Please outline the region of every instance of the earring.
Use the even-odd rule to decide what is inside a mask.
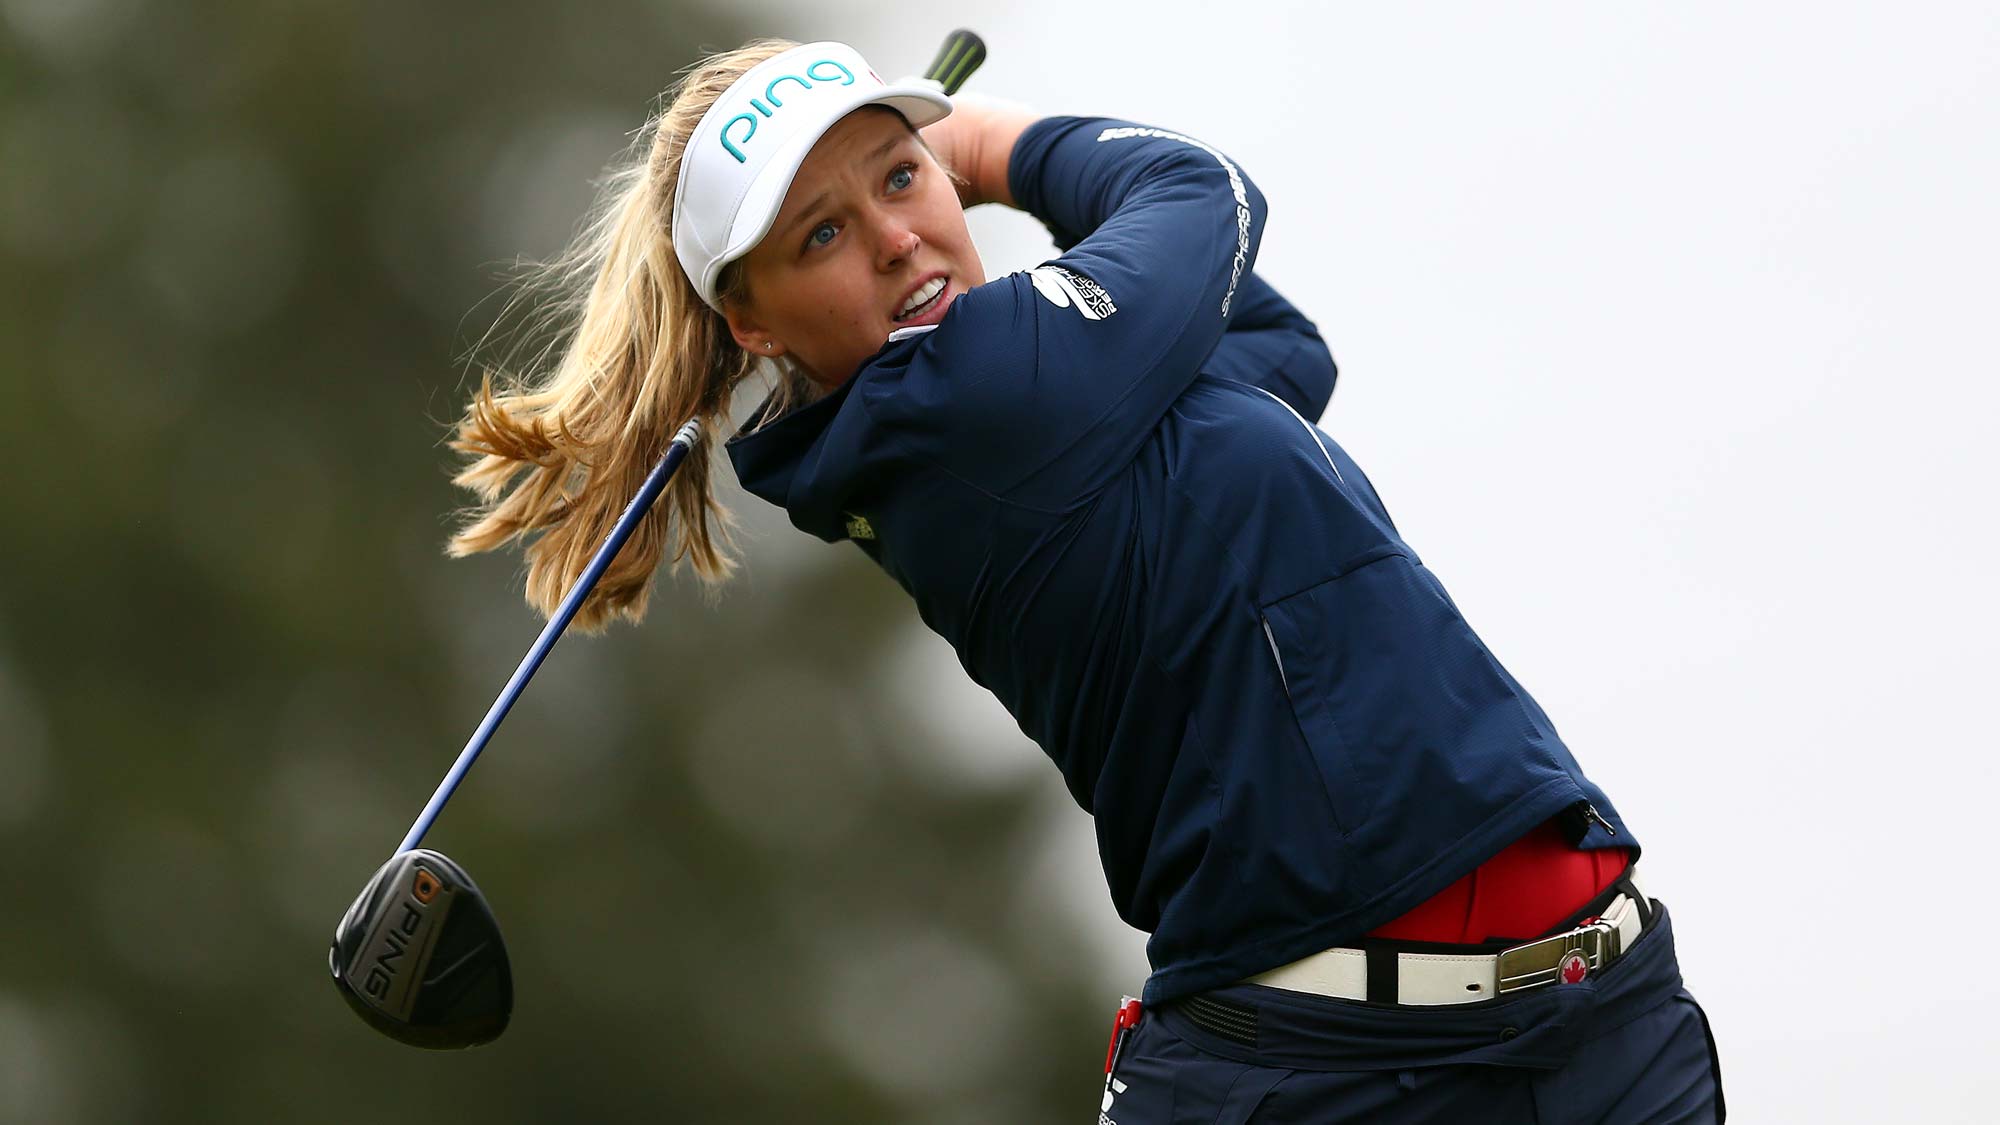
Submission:
[[[769,351],[773,349],[775,344],[767,340],[764,344],[765,350]]]

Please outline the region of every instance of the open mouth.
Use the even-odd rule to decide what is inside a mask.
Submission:
[[[891,318],[897,322],[905,322],[925,315],[937,308],[947,288],[947,279],[943,277],[936,277],[918,288],[905,302],[903,308]]]

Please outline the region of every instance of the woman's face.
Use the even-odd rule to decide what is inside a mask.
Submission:
[[[845,382],[897,329],[940,322],[952,300],[986,280],[954,186],[899,113],[870,106],[850,114],[827,131],[800,166],[771,230],[743,260],[746,298],[726,305],[726,315],[737,343],[765,358],[790,355],[814,382],[829,390]]]

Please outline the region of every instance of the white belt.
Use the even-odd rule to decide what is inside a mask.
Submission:
[[[1559,983],[1577,983],[1621,956],[1646,926],[1639,904],[1621,892],[1596,920],[1564,933],[1511,947],[1494,954],[1472,955],[1396,952],[1396,1003],[1407,1005],[1446,1005],[1478,1002],[1526,988]],[[1368,952],[1359,948],[1336,948],[1325,950],[1247,979],[1249,983],[1352,1000],[1368,1000]],[[1635,871],[1625,875],[1642,894]]]

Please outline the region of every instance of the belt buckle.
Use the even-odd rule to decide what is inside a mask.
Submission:
[[[1615,943],[1616,927],[1611,923],[1601,919],[1567,932],[1509,948],[1498,953],[1496,966],[1497,992],[1501,994],[1554,983],[1577,983],[1606,965],[1608,959],[1616,955]]]

